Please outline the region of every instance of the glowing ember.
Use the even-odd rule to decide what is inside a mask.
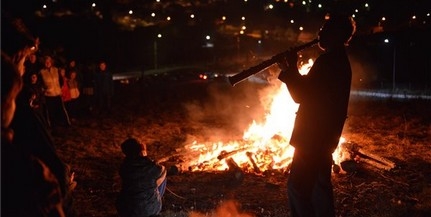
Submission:
[[[262,95],[267,96],[261,100],[265,110],[265,114],[264,122],[260,123],[253,121],[243,135],[243,139],[239,141],[208,143],[200,143],[196,141],[186,146],[186,150],[191,151],[185,155],[190,157],[185,166],[192,171],[219,171],[229,169],[224,159],[231,158],[241,167],[244,172],[252,172],[272,170],[286,170],[291,162],[294,150],[289,144],[290,136],[293,128],[295,116],[298,106],[291,98],[286,86],[282,82],[278,82],[269,89],[268,92]],[[312,58],[306,63],[302,64],[300,68],[300,74],[307,74],[313,63]],[[342,152],[338,150],[333,154],[335,162],[338,163],[338,159],[343,156]]]

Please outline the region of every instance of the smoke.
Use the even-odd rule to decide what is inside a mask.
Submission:
[[[237,208],[239,208],[239,204],[233,200],[229,200],[224,202],[218,206],[214,212],[210,214],[211,215],[195,212],[191,212],[189,216],[190,217],[239,217],[251,217],[255,216],[250,214],[242,212]]]
[[[242,136],[245,129],[247,129],[253,120],[258,121],[264,118],[265,110],[261,97],[263,92],[267,86],[260,84],[256,84],[249,82],[242,82],[233,87],[229,84],[225,83],[215,83],[207,87],[206,92],[207,94],[204,100],[191,102],[185,105],[189,119],[189,120],[202,123],[208,127],[208,132],[203,132],[209,136],[208,140],[213,141],[219,141],[225,139],[230,141],[233,137]]]
[[[349,56],[350,61],[352,70],[352,88],[356,89],[373,87],[379,79],[379,73],[376,64],[376,60],[372,60],[368,53],[361,53],[355,52],[357,53],[351,53]]]

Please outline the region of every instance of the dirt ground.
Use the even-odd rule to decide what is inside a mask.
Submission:
[[[120,189],[118,170],[123,157],[119,144],[129,136],[133,136],[148,144],[150,158],[163,159],[163,164],[169,168],[168,189],[163,199],[163,210],[161,216],[219,216],[252,216],[271,217],[288,216],[288,199],[286,193],[286,186],[288,171],[268,171],[261,174],[226,171],[210,172],[192,172],[180,169],[177,165],[181,164],[184,145],[195,139],[199,141],[208,141],[218,137],[222,139],[240,139],[248,123],[257,118],[261,109],[258,98],[259,91],[265,87],[255,84],[242,84],[232,87],[222,82],[216,82],[207,84],[189,84],[181,87],[135,84],[117,84],[115,108],[111,114],[100,115],[95,112],[77,117],[70,129],[57,129],[52,132],[60,156],[76,173],[77,186],[74,192],[74,205],[80,217],[113,217],[117,215],[114,203]],[[392,161],[396,164],[395,168],[387,171],[362,161],[356,164],[355,169],[347,173],[333,174],[333,181],[337,216],[361,217],[368,216],[382,217],[409,216],[415,217],[431,215],[431,102],[418,100],[400,101],[388,99],[380,100],[352,97],[348,117],[343,134],[344,138],[357,144],[364,150]]]

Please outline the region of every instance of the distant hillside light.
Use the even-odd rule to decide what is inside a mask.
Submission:
[[[301,25],[299,28],[300,31],[303,31],[304,29]]]
[[[293,18],[292,20],[291,18],[290,23],[292,23],[293,25],[294,21]]]
[[[154,12],[152,14],[151,12],[151,17],[155,17],[156,16]]]
[[[91,5],[93,8],[96,7],[96,3],[92,3],[92,5]]]
[[[226,16],[222,16],[222,20],[225,21],[226,20]]]
[[[318,4],[318,8],[322,8],[322,4]]]
[[[384,43],[389,43],[389,39],[384,39]]]
[[[306,1],[302,1],[302,4],[305,5],[306,5]]]
[[[242,20],[244,21],[245,20],[245,16],[242,16],[241,19]]]
[[[414,15],[413,14],[412,19],[416,19],[416,16]]]
[[[133,10],[129,10],[129,13],[130,15],[133,14]]]
[[[367,4],[366,2],[364,6],[366,7],[364,8],[366,8],[370,7],[369,6],[368,2]]]
[[[171,19],[172,18],[168,16],[166,19],[166,20],[170,21]]]
[[[382,16],[381,21],[386,21],[386,19],[387,18],[383,17]]]
[[[271,4],[269,4],[268,7],[269,9],[273,9],[275,7]]]
[[[47,8],[47,5],[43,5],[42,8],[45,9]]]
[[[158,38],[162,38],[162,34],[159,33],[157,36]]]
[[[191,13],[190,18],[194,19],[196,17],[194,16],[196,15],[192,14]]]
[[[212,38],[208,35],[206,35],[206,40],[210,40]]]

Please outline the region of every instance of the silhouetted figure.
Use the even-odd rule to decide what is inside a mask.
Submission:
[[[113,76],[111,72],[108,68],[107,64],[105,61],[101,61],[94,75],[95,77],[95,96],[97,105],[97,109],[100,115],[101,114],[106,114],[111,112],[112,106],[112,101],[113,93],[114,89]]]
[[[294,53],[288,55],[285,61],[281,60],[278,64],[281,70],[279,79],[285,83],[294,101],[299,104],[290,143],[295,149],[288,182],[288,196],[291,216],[311,217],[315,216],[328,217],[335,216],[333,196],[333,189],[331,181],[332,155],[338,145],[347,113],[352,73],[350,63],[345,48],[355,31],[355,23],[350,17],[338,15],[332,15],[325,23],[318,34],[319,46],[324,52],[317,59],[307,75],[301,75],[297,68],[298,55]]]
[[[7,30],[2,42],[1,61],[2,84],[1,89],[1,204],[1,216],[44,217],[48,216],[65,217],[63,199],[66,183],[63,179],[65,175],[62,169],[63,164],[50,146],[47,142],[48,134],[43,134],[45,128],[34,113],[27,98],[20,95],[23,87],[23,78],[25,71],[24,62],[28,55],[37,50],[38,41],[28,37],[26,42],[12,41],[23,34],[21,30],[26,28],[19,19],[11,20],[5,20],[2,13],[2,31]],[[15,31],[21,33],[17,35],[14,31],[8,32],[10,23],[14,23]],[[17,47],[14,49],[4,49],[4,45]]]
[[[167,180],[166,178],[167,172],[164,166],[159,164],[147,157],[146,146],[133,138],[129,138],[122,143],[121,146],[123,152],[126,156],[120,168],[120,175],[122,183],[122,187],[117,202],[117,208],[118,212],[121,217],[148,217],[158,215],[162,208],[162,198],[164,194]]]

